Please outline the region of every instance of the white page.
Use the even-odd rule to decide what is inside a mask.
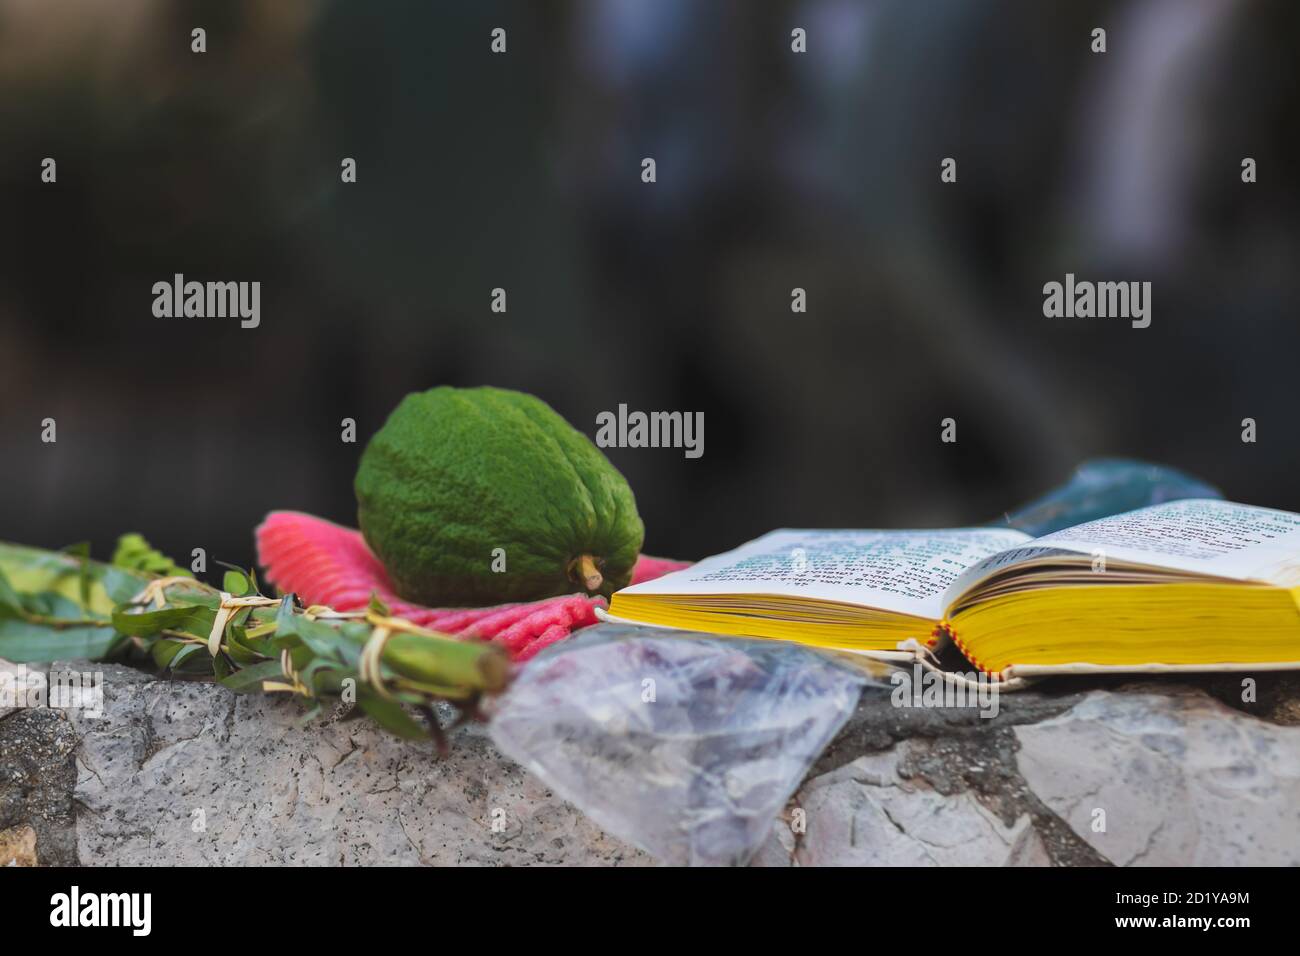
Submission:
[[[992,554],[1030,540],[1029,536],[1013,529],[971,528],[959,529],[878,531],[778,529],[730,552],[709,558],[683,570],[620,591],[624,594],[688,595],[721,594],[795,596],[848,603],[932,619],[942,616],[944,590],[966,568]]]
[[[1300,586],[1300,515],[1214,499],[1189,499],[1169,502],[1088,522],[1035,539],[1030,547],[1016,549],[988,558],[965,574],[950,588],[949,602],[1002,567],[1053,552],[1101,556],[1107,561],[1128,562],[1231,579],[1262,581],[1283,586]]]

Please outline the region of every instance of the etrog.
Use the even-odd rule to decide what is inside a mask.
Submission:
[[[519,392],[489,387],[464,389],[440,387],[405,397],[364,449],[355,482],[359,523],[367,543],[383,563],[396,592],[406,600],[437,606],[467,606],[539,599],[579,591],[609,595],[628,583],[645,534],[630,487],[601,451],[540,399]]]

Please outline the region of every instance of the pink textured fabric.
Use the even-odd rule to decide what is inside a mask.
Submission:
[[[691,562],[685,562],[669,559],[653,557],[641,554],[634,567],[631,584],[637,584],[647,581],[653,580],[669,573],[689,567]]]
[[[321,604],[343,611],[364,608],[374,592],[389,606],[393,614],[438,631],[462,637],[489,640],[502,645],[515,661],[524,661],[582,627],[596,623],[594,608],[605,604],[604,599],[575,594],[538,601],[481,608],[431,608],[405,602],[396,596],[384,569],[358,531],[304,513],[279,511],[270,513],[255,532],[259,561],[267,580],[285,592],[294,592],[306,605]],[[687,562],[641,556],[634,569],[633,583],[639,583],[688,566]]]

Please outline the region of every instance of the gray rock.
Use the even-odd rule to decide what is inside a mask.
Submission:
[[[1034,793],[1082,839],[1117,865],[1300,865],[1300,727],[1278,726],[1238,713],[1199,691],[1150,685],[1121,694],[1093,692],[1064,714],[1036,725],[1016,727],[1019,770]]]
[[[1257,700],[1241,701],[1241,677],[1204,677],[1175,682],[1126,683],[1116,679],[1059,679],[1024,692],[1001,696],[1001,713],[987,720],[973,710],[894,708],[882,693],[865,693],[857,713],[807,777],[756,862],[765,865],[949,865],[1294,865],[1300,861],[1300,727],[1295,726],[1300,679],[1293,675],[1257,675]],[[791,832],[794,811],[803,810],[803,833]],[[1103,809],[1105,831],[1093,828]]]
[[[325,719],[301,727],[301,707],[276,695],[238,696],[210,683],[156,680],[135,670],[107,665],[79,665],[105,675],[104,716],[80,710],[16,709],[0,716],[0,828],[25,859],[34,836],[36,862],[48,864],[293,864],[646,865],[652,858],[608,835],[498,751],[478,727],[455,731],[450,757],[440,761],[430,746],[397,740],[364,721]],[[1135,684],[1116,681],[1058,681],[1002,698],[998,716],[983,719],[975,709],[895,708],[888,692],[868,688],[851,719],[812,768],[755,859],[756,865],[1069,865],[1300,862],[1300,727],[1294,726],[1300,679],[1259,677],[1259,703],[1240,704],[1238,679]],[[1096,809],[1105,810],[1105,832],[1092,830]]]
[[[77,862],[76,839],[76,812],[73,795],[77,778],[75,755],[77,744],[76,733],[61,713],[45,709],[13,709],[0,719],[0,830],[10,835],[4,843],[14,847],[29,828],[35,836],[34,858],[37,863],[53,865],[71,865]]]
[[[796,800],[805,817],[792,847],[788,842],[782,847],[800,865],[978,865],[1008,862],[1014,854],[1025,854],[1022,844],[1039,843],[1028,814],[1022,814],[1007,825],[970,790],[948,794],[938,791],[922,777],[908,778],[904,769],[916,745],[906,741],[889,750],[866,756],[806,782]],[[762,860],[769,864],[779,857],[767,853]]]
[[[13,702],[25,698],[38,687],[44,687],[44,669],[38,666],[17,664],[0,659],[0,695],[0,721],[20,708]]]
[[[890,692],[867,688],[856,713],[811,770],[756,862],[765,865],[1100,865],[1106,861],[1038,800],[1017,771],[1015,727],[1049,719],[1067,710],[1081,698],[1067,689],[1051,693],[1034,690],[1001,696],[997,716],[983,718],[977,708],[895,707]],[[802,811],[802,833],[793,832],[791,823],[796,811]]]
[[[494,865],[549,864],[647,864],[651,859],[611,838],[497,752],[480,730],[465,727],[453,734],[451,756],[440,761],[430,745],[397,740],[366,721],[319,720],[300,727],[302,710],[294,701],[265,695],[238,696],[209,683],[153,680],[127,668],[93,665],[105,673],[105,715],[97,720],[77,710],[43,712],[44,718],[62,723],[78,743],[67,800],[75,807],[75,854],[82,864],[160,865],[431,864]]]

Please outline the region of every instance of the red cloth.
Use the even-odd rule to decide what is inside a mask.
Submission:
[[[374,592],[389,606],[393,614],[434,630],[458,636],[492,641],[503,646],[515,661],[526,660],[580,628],[597,622],[593,608],[605,605],[604,599],[575,594],[538,601],[481,608],[436,609],[408,603],[397,597],[378,558],[370,551],[360,532],[301,512],[273,511],[255,531],[259,562],[267,580],[285,592],[294,592],[305,605],[320,604],[342,611],[365,608]],[[639,583],[685,567],[690,563],[642,556],[634,568],[632,583]]]

